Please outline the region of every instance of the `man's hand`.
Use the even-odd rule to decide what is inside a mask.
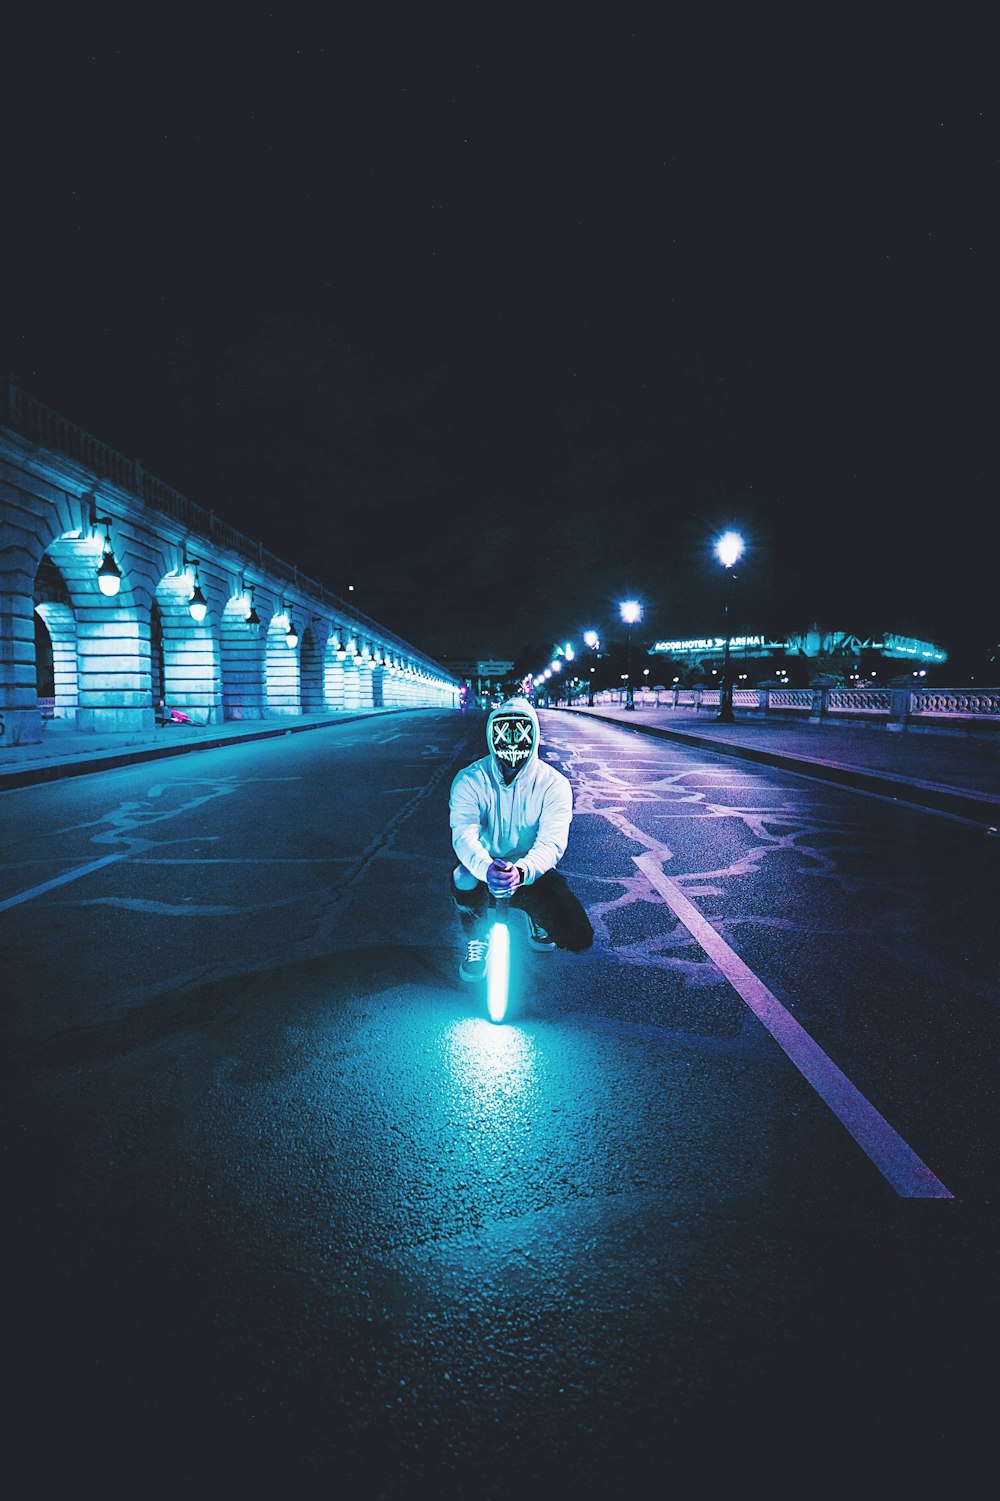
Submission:
[[[486,883],[491,894],[495,897],[511,897],[521,883],[517,867],[506,862],[494,860],[489,867],[486,874]]]

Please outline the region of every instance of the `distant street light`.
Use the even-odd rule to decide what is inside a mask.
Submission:
[[[731,634],[730,607],[735,576],[732,569],[744,552],[744,541],[738,533],[729,531],[718,539],[715,548],[716,556],[725,568],[727,573],[724,609],[725,641],[719,711],[717,717],[720,722],[734,723],[733,704],[733,687],[730,674],[730,654]]]
[[[634,711],[634,695],[631,676],[632,626],[642,618],[642,608],[640,602],[633,600],[628,600],[621,603],[620,608],[621,617],[627,628],[627,665],[628,669],[625,710]]]

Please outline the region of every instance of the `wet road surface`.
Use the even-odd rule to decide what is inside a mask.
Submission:
[[[515,926],[516,989],[509,1025],[490,1026],[479,989],[458,981],[459,929],[447,899],[449,778],[483,748],[483,719],[419,711],[0,795],[8,1366],[16,1375],[8,1447],[45,1487],[99,1482],[105,1495],[212,1495],[236,1489],[347,1496],[690,1495],[763,1477],[773,1493],[795,1495],[939,1485],[954,1492],[988,1454],[992,1392],[980,1374],[997,1341],[997,844],[939,817],[593,723],[542,714],[543,749],[573,780],[577,812],[562,869],[589,910],[597,940],[586,956],[530,953]]]

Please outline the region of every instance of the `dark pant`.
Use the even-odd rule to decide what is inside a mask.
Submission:
[[[558,871],[552,870],[539,877],[535,882],[518,888],[510,902],[511,906],[525,911],[545,930],[557,947],[581,953],[593,943],[593,931],[585,910],[571,891],[565,879]],[[460,916],[464,934],[469,938],[484,936],[489,921],[490,897],[486,883],[478,882],[472,890],[459,890],[452,876],[451,886],[453,899]]]

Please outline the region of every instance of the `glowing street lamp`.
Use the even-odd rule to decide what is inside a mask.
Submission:
[[[632,645],[632,626],[642,619],[642,608],[640,602],[633,600],[628,600],[620,603],[620,612],[622,621],[627,625],[627,668],[628,666],[625,709],[634,712],[634,694],[631,671]]]
[[[193,571],[193,579],[192,592],[189,599],[189,611],[193,620],[197,623],[203,622],[207,612],[207,601],[201,588],[197,561],[184,558],[184,568],[190,567]]]
[[[101,593],[110,597],[117,595],[121,586],[121,573],[111,548],[108,543],[97,572],[98,583]]]
[[[731,635],[730,608],[733,586],[736,576],[733,572],[733,567],[745,551],[743,538],[736,532],[728,531],[719,538],[715,546],[716,556],[726,570],[727,578],[724,607],[725,635],[724,656],[718,720],[728,723],[734,722],[732,697],[733,689],[730,673],[730,653]]]
[[[200,581],[196,580],[189,602],[189,610],[193,620],[197,623],[203,622],[207,611],[207,602],[200,585]]]
[[[121,571],[115,559],[110,540],[110,517],[97,517],[96,510],[91,519],[94,526],[103,525],[105,529],[102,557],[97,572],[98,585],[102,594],[109,597],[118,595],[121,585]]]
[[[730,531],[723,534],[717,541],[715,549],[719,561],[728,569],[732,568],[742,555],[744,550],[744,540],[737,532]]]

